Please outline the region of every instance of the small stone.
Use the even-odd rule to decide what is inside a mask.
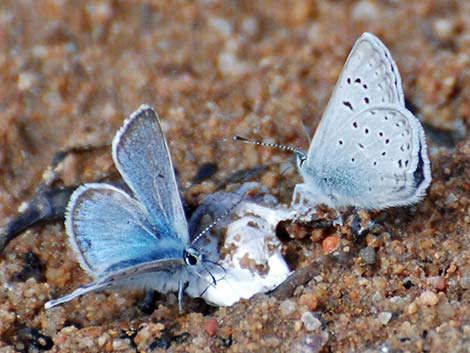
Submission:
[[[121,339],[117,338],[112,341],[112,346],[113,350],[117,351],[124,350],[128,350],[130,347],[130,340],[126,338],[127,339]]]
[[[443,291],[447,286],[447,282],[445,278],[441,276],[432,276],[427,279],[428,284],[432,286],[432,288],[433,288],[439,291]]]
[[[283,316],[288,316],[292,314],[296,311],[297,307],[297,304],[293,301],[289,299],[285,299],[287,300],[282,301],[279,307],[281,312]]]
[[[309,311],[307,311],[302,314],[301,319],[302,322],[306,330],[310,332],[315,330],[321,327],[321,322]]]
[[[374,248],[370,246],[368,246],[360,250],[359,255],[365,264],[371,265],[376,263],[376,252]]]
[[[411,315],[416,313],[418,311],[419,307],[419,305],[417,303],[413,302],[411,303],[405,307],[405,314]]]
[[[241,24],[241,28],[244,34],[251,35],[256,35],[257,31],[258,33],[259,25],[257,19],[254,17],[248,17],[244,19]]]
[[[460,282],[460,286],[464,289],[470,289],[470,274],[465,274],[461,277]]]
[[[313,293],[305,293],[301,295],[299,299],[299,304],[304,305],[306,305],[310,311],[315,311],[318,306],[318,300],[317,296]]]
[[[356,4],[352,9],[352,16],[355,20],[370,21],[378,20],[380,16],[380,13],[378,8],[375,2],[365,0],[367,1],[361,1]]]
[[[382,312],[380,313],[379,313],[377,318],[379,322],[383,325],[389,324],[388,323],[392,317],[392,314],[389,312]]]
[[[101,347],[105,345],[106,343],[110,338],[110,336],[106,333],[102,334],[102,335],[98,337],[97,342],[99,347]]]
[[[438,19],[433,22],[432,27],[434,33],[440,40],[444,41],[451,40],[453,36],[455,33],[455,27],[454,23],[450,20],[441,18],[442,19]]]
[[[436,305],[439,301],[439,298],[434,292],[427,290],[420,295],[419,300],[421,304],[425,305],[432,306]]]
[[[325,238],[322,243],[323,254],[326,255],[331,253],[338,249],[340,245],[340,239],[337,235],[333,235]]]
[[[218,323],[216,319],[215,318],[211,318],[213,319],[210,319],[204,323],[204,329],[208,336],[213,337],[217,334],[218,330]]]
[[[212,17],[208,19],[209,25],[209,26],[217,32],[224,37],[228,37],[232,34],[233,30],[233,28],[231,24],[226,19],[220,18],[216,18]]]

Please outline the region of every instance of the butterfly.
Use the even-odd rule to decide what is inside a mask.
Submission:
[[[124,181],[132,192],[132,195],[114,186],[104,183],[90,183],[79,187],[72,195],[67,207],[65,226],[69,242],[77,257],[82,268],[95,278],[94,282],[79,288],[69,294],[57,299],[48,301],[45,305],[47,309],[66,302],[87,293],[108,288],[149,288],[164,293],[177,290],[180,311],[182,307],[182,298],[185,287],[189,282],[201,278],[203,271],[209,272],[210,261],[193,246],[202,233],[191,242],[185,215],[182,205],[168,148],[157,114],[149,105],[141,105],[125,122],[114,138],[112,145],[112,154],[114,162]]]
[[[297,156],[297,167],[304,180],[303,184],[297,184],[294,190],[293,203],[297,200],[302,204],[305,199],[334,208],[352,206],[364,209],[379,210],[389,207],[412,205],[422,200],[431,181],[431,171],[424,131],[418,119],[406,108],[399,71],[389,51],[377,37],[369,33],[364,33],[355,43],[347,59],[334,90],[307,152],[291,147],[248,140],[240,137],[234,138],[245,142],[283,148],[295,152]]]

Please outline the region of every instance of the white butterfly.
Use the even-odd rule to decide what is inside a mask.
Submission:
[[[422,200],[431,181],[431,173],[424,132],[420,122],[405,106],[400,76],[397,67],[388,50],[378,38],[369,33],[364,33],[356,42],[350,53],[319,125],[316,131],[307,154],[300,150],[284,146],[274,145],[296,152],[298,169],[303,177],[305,183],[296,185],[293,197],[293,203],[298,199],[302,204],[305,198],[316,204],[325,204],[333,208],[348,206],[377,210],[395,206],[402,206],[414,204]],[[251,141],[236,137],[246,142],[265,145],[273,145]]]

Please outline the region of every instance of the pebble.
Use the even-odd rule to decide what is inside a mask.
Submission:
[[[366,21],[371,21],[378,20],[380,16],[380,12],[375,2],[371,1],[359,1],[352,9],[352,16],[355,20]]]
[[[434,34],[441,40],[451,40],[453,36],[455,33],[455,26],[453,22],[451,20],[442,18],[441,19],[437,19],[433,22],[432,27]]]
[[[279,307],[281,312],[283,316],[288,316],[292,314],[296,311],[297,307],[297,305],[293,300],[287,299],[283,301],[282,301]]]
[[[212,318],[213,319],[210,319],[204,323],[204,329],[208,336],[213,337],[217,334],[218,330],[218,323],[216,319]]]
[[[418,311],[419,307],[419,305],[415,302],[413,302],[411,303],[405,307],[405,314],[411,315],[416,313]]]
[[[392,314],[389,312],[382,312],[380,313],[379,313],[377,318],[379,322],[383,325],[389,324],[388,323],[392,317]]]
[[[421,304],[425,305],[432,306],[436,305],[439,301],[439,297],[434,292],[427,290],[420,295],[419,300]]]
[[[376,252],[374,248],[370,246],[366,246],[368,247],[363,248],[359,251],[359,255],[364,262],[366,264],[371,265],[376,263]]]
[[[470,274],[465,274],[461,277],[460,282],[460,286],[464,289],[470,289]]]
[[[439,291],[443,291],[447,286],[447,282],[445,278],[441,276],[432,276],[427,279],[428,284],[433,288]]]
[[[313,311],[317,309],[318,305],[318,298],[316,294],[312,293],[305,293],[301,295],[298,302],[302,305],[306,305],[307,306],[309,310]]]
[[[306,330],[310,332],[315,330],[321,327],[321,322],[309,311],[307,311],[302,314],[301,319],[302,322]]]
[[[333,235],[325,238],[322,243],[323,255],[327,255],[333,252],[339,248],[340,244],[340,239],[337,235]]]

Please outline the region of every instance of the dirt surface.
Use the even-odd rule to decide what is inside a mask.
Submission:
[[[165,351],[169,346],[172,352],[468,352],[470,343],[470,199],[470,142],[467,138],[470,121],[470,1],[238,1],[150,2],[146,4],[135,1],[3,1],[0,6],[0,225],[14,219],[23,202],[32,199],[55,153],[68,147],[83,146],[104,147],[67,156],[58,167],[54,186],[75,185],[89,181],[118,179],[108,146],[123,119],[143,102],[153,105],[160,115],[187,203],[194,208],[209,194],[217,190],[219,183],[236,170],[267,165],[267,171],[255,177],[283,202],[289,204],[294,184],[301,179],[293,167],[291,156],[275,150],[226,142],[234,134],[308,148],[304,125],[314,132],[351,46],[363,31],[373,32],[388,46],[399,68],[408,105],[426,126],[433,176],[427,198],[417,207],[385,210],[371,215],[378,223],[364,238],[356,239],[337,227],[319,230],[299,226],[286,228],[285,251],[293,270],[313,265],[315,276],[287,297],[261,295],[228,308],[216,308],[186,297],[184,314],[179,315],[175,295],[159,296],[145,308],[142,292],[108,292],[93,294],[51,310],[42,309],[45,302],[90,281],[78,265],[66,242],[63,224],[59,221],[31,228],[9,243],[0,259],[0,352],[31,352],[48,349],[54,352]],[[219,171],[209,179],[195,185],[190,182],[204,163],[216,163]],[[329,255],[323,255],[322,242],[327,237],[337,245]]]

